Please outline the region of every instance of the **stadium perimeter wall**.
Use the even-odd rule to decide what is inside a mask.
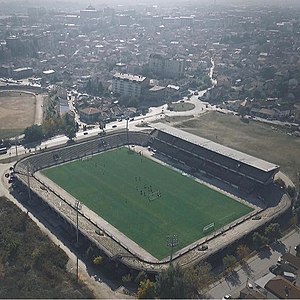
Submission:
[[[95,154],[110,149],[131,144],[147,146],[149,139],[149,134],[138,132],[121,133],[110,135],[53,150],[49,150],[44,153],[33,155],[23,159],[16,163],[15,168],[15,173],[18,179],[22,184],[30,188],[30,191],[47,203],[57,214],[73,227],[76,226],[74,207],[65,199],[45,183],[40,181],[34,174],[38,170],[82,157]],[[291,205],[290,199],[284,194],[282,198],[277,206],[268,211],[262,210],[249,215],[228,226],[217,231],[180,252],[177,252],[173,257],[173,261],[177,262],[184,267],[196,264],[201,260],[205,260],[216,255],[225,248],[228,247],[238,240],[243,238],[267,223],[279,217],[288,211]],[[136,270],[143,270],[156,273],[163,269],[167,268],[169,264],[169,258],[158,262],[145,259],[120,242],[119,240],[97,224],[80,213],[81,219],[80,229],[82,234],[105,253],[110,259],[116,259],[127,266]],[[257,214],[261,214],[264,213],[267,217],[253,223],[252,218]],[[199,249],[204,243],[209,245],[208,251],[200,251]],[[94,232],[100,229],[104,236],[91,234],[90,228]],[[49,200],[49,191],[56,200]],[[251,226],[243,226],[247,221],[252,222]],[[53,160],[54,155],[59,155],[59,159]],[[231,238],[229,238],[231,230],[235,231]],[[47,192],[40,187],[43,185]],[[247,232],[242,228],[248,228]],[[29,180],[30,176],[30,185],[28,186]]]

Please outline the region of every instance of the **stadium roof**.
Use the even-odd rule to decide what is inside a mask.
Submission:
[[[152,127],[163,132],[167,133],[191,143],[196,144],[204,148],[215,152],[243,163],[261,170],[265,172],[268,172],[279,168],[279,166],[274,164],[252,156],[233,149],[219,144],[207,139],[193,135],[193,134],[186,132],[163,123],[155,123]]]

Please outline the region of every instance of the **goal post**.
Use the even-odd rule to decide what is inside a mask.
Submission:
[[[207,233],[213,231],[215,227],[215,223],[213,222],[203,227],[203,233]]]

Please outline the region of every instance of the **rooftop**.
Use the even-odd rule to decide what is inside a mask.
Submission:
[[[134,75],[125,73],[121,73],[117,72],[118,73],[115,73],[113,77],[119,79],[133,81],[139,82],[143,82],[146,78],[146,77],[138,75]]]
[[[265,288],[273,294],[280,299],[299,299],[300,297],[300,288],[297,287],[292,284],[287,280],[284,278],[280,276],[276,276],[276,277],[272,279],[266,284]]]
[[[220,154],[233,159],[240,162],[256,168],[265,172],[273,171],[279,168],[279,166],[274,164],[252,156],[233,149],[219,144],[207,139],[200,137],[194,135],[176,128],[175,128],[163,123],[155,123],[152,127],[163,132],[174,135],[175,136],[186,141],[196,144],[202,147]]]

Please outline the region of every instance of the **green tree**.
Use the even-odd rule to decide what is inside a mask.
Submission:
[[[222,262],[223,260],[223,265],[225,270],[228,269],[230,271],[232,271],[235,265],[237,260],[236,259],[233,255],[227,255],[223,258]]]
[[[192,298],[198,298],[200,282],[200,278],[201,274],[197,268],[191,268],[184,271],[184,282],[185,288],[184,295],[185,293],[185,298],[191,299]]]
[[[136,277],[134,281],[136,281],[134,282],[138,284],[142,281],[145,281],[147,279],[147,275],[145,271],[140,271]]]
[[[276,68],[273,66],[269,66],[262,68],[260,72],[261,76],[265,79],[267,80],[270,79],[274,78],[274,75],[276,71]]]
[[[41,141],[43,138],[43,133],[42,126],[38,125],[33,125],[29,127],[27,127],[24,131],[25,138],[24,136],[25,142],[32,142]]]
[[[241,259],[239,260],[243,260],[250,254],[250,250],[249,247],[248,247],[245,245],[239,245],[237,248],[236,252],[238,257]]]
[[[156,281],[155,286],[156,296],[160,298],[167,298],[171,299],[180,298],[194,298],[198,296],[199,280],[197,270],[191,269],[184,271],[182,269],[179,265],[174,265],[176,266],[171,265],[168,269],[164,270],[156,277]]]
[[[139,285],[139,287],[137,293],[137,298],[140,299],[153,299],[155,296],[155,287],[154,282],[153,282],[148,279],[144,279],[146,280],[141,281]]]
[[[267,244],[268,240],[268,238],[263,235],[259,234],[258,232],[254,232],[252,237],[253,243],[255,247],[255,248],[259,248]]]
[[[287,192],[292,199],[294,199],[297,193],[296,194],[296,190],[294,186],[292,186],[288,185],[286,189]]]
[[[211,265],[208,263],[204,262],[199,265],[196,268],[199,280],[199,285],[198,290],[200,291],[206,289],[209,285],[212,282],[213,278],[210,272],[211,270]]]
[[[269,241],[271,242],[275,241],[280,238],[282,234],[281,235],[280,225],[277,223],[272,223],[266,227],[265,230],[265,234]]]
[[[93,264],[96,265],[101,265],[103,261],[103,257],[101,256],[96,256],[93,260]]]
[[[65,129],[65,135],[71,140],[76,137],[76,131],[75,127],[68,125]]]
[[[124,283],[128,283],[132,281],[132,275],[131,274],[127,274],[127,275],[122,276],[122,282]]]
[[[155,286],[156,295],[160,298],[167,298],[171,299],[178,298],[185,298],[184,287],[184,274],[183,270],[178,266],[180,265],[174,265],[176,266],[171,265],[168,269],[164,270],[157,276]]]

